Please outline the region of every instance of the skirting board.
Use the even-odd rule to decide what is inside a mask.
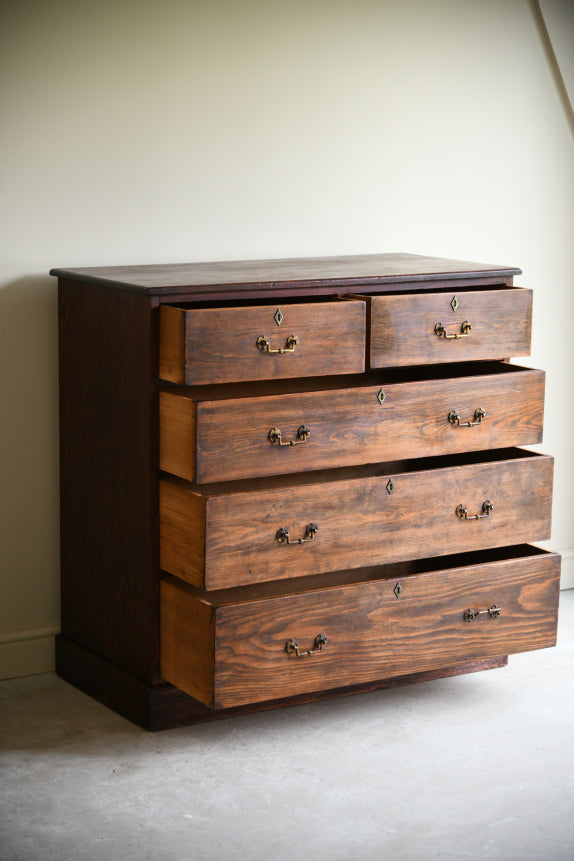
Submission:
[[[0,679],[6,679],[55,671],[55,647],[54,638],[58,631],[54,629],[43,629],[39,630],[22,631],[0,635]],[[562,558],[561,579],[561,590],[574,589],[574,549],[561,551]]]
[[[561,577],[560,586],[561,590],[570,589],[574,588],[574,549],[561,551],[562,560],[561,571]]]
[[[51,631],[40,636],[34,631],[16,633],[13,640],[8,640],[8,634],[3,637],[4,642],[0,642],[0,680],[51,672],[55,670],[55,631]]]

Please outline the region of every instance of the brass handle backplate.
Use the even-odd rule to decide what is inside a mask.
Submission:
[[[295,348],[298,343],[298,339],[296,335],[291,335],[286,339],[285,346],[280,348],[271,348],[269,337],[263,335],[258,338],[256,342],[257,348],[262,352],[281,354],[289,352],[294,352]]]
[[[305,425],[301,425],[297,431],[296,439],[287,441],[286,442],[282,441],[282,435],[281,430],[275,427],[270,430],[267,436],[270,442],[278,444],[280,446],[294,446],[300,444],[306,443],[308,438],[310,435],[310,428]]]
[[[476,520],[488,517],[495,506],[487,499],[482,503],[482,514],[469,515],[467,507],[460,503],[455,510],[456,515],[460,518],[466,520]]]
[[[484,614],[488,614],[490,618],[496,618],[500,616],[502,611],[502,607],[495,605],[487,609],[479,610],[471,608],[465,610],[463,616],[464,621],[470,622],[478,616]]]
[[[315,523],[308,523],[305,529],[304,537],[297,539],[290,539],[288,528],[283,527],[276,531],[276,538],[279,543],[288,544],[301,544],[313,541],[318,530],[318,525]]]
[[[328,639],[325,634],[318,634],[315,638],[312,649],[301,649],[298,642],[293,639],[288,640],[285,646],[285,649],[289,655],[294,655],[298,657],[313,655],[323,651]]]
[[[459,413],[454,409],[449,412],[448,417],[449,423],[462,427],[469,427],[479,425],[486,416],[486,412],[481,406],[475,410],[473,420],[462,422]]]
[[[448,333],[446,327],[441,322],[437,322],[434,328],[434,332],[438,337],[442,337],[445,339],[459,339],[468,336],[472,328],[472,325],[470,321],[464,321],[461,325],[460,332]]]

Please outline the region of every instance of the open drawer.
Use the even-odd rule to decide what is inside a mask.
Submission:
[[[365,375],[217,386],[171,387],[160,392],[160,468],[197,484],[408,458],[539,443],[542,438],[545,372],[500,362],[472,363],[380,371]]]
[[[276,584],[206,593],[168,577],[161,584],[161,671],[164,678],[211,708],[230,707],[435,669],[463,661],[499,656],[555,645],[556,638],[560,564],[559,555],[525,545],[497,550],[349,572],[338,572],[326,578],[311,578],[290,584],[290,590],[279,592]]]
[[[167,477],[160,481],[160,568],[199,587],[211,590],[367,566],[543,540],[550,538],[553,470],[553,457],[518,449],[504,449],[491,452],[432,458],[236,482],[198,485]]]
[[[159,375],[163,380],[191,385],[288,378],[320,375],[361,373],[365,366],[365,303],[361,300],[318,299],[301,302],[279,299],[266,304],[164,305],[160,307],[160,354]]]
[[[375,295],[364,297],[368,303],[368,346],[370,366],[374,368],[526,356],[530,354],[532,314],[532,291],[524,288],[509,287],[503,288],[444,290],[440,292]]]

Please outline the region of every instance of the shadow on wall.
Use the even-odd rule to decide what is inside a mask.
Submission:
[[[0,288],[0,361],[2,370],[0,436],[2,444],[0,455],[0,472],[3,492],[0,498],[0,516],[3,527],[0,545],[0,565],[3,599],[0,603],[0,632],[56,623],[58,615],[58,370],[57,282],[49,276],[38,275],[21,278]],[[47,608],[51,608],[50,619],[46,619]]]

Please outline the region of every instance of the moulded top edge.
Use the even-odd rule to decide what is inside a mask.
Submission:
[[[226,261],[207,263],[170,264],[73,268],[53,268],[49,274],[62,278],[155,295],[171,294],[184,291],[192,295],[212,296],[232,291],[243,293],[250,291],[274,292],[281,291],[294,292],[298,290],[369,287],[380,285],[465,278],[474,280],[498,278],[508,280],[522,271],[518,268],[401,253],[262,260]]]

